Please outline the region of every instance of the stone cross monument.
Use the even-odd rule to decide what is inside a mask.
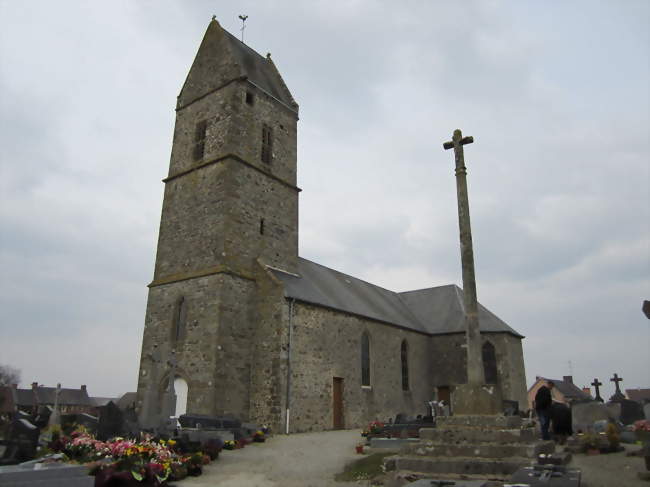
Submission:
[[[623,378],[618,377],[617,373],[614,373],[614,376],[609,380],[615,383],[615,387],[616,389],[614,394],[610,397],[610,401],[614,401],[616,402],[621,401],[626,398],[625,397],[622,393],[620,389],[619,382],[623,382]]]
[[[458,128],[453,134],[452,140],[443,144],[445,150],[454,149],[459,224],[464,302],[466,320],[467,384],[455,388],[452,408],[456,414],[494,414],[502,410],[500,393],[495,386],[485,386],[481,339],[479,326],[477,297],[469,207],[466,176],[467,172],[464,160],[463,146],[474,142],[473,137],[469,136],[463,137],[461,132]]]
[[[595,400],[600,402],[604,402],[604,401],[600,395],[599,388],[599,387],[604,384],[597,379],[599,378],[594,378],[594,380],[591,384],[595,389]]]

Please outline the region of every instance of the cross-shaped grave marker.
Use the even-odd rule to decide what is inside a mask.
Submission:
[[[594,378],[594,382],[591,383],[592,386],[594,386],[596,393],[595,400],[602,402],[604,402],[604,401],[600,395],[599,391],[599,387],[604,384],[597,379],[599,378]]]
[[[615,385],[616,391],[613,396],[610,397],[610,401],[619,401],[625,398],[623,394],[621,393],[619,383],[623,381],[623,378],[618,377],[617,373],[614,373],[614,377],[609,380],[615,383]]]

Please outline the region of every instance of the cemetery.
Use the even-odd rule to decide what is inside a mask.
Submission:
[[[4,416],[0,431],[0,485],[7,487],[33,485],[59,487],[151,486],[162,487],[173,481],[179,481],[189,476],[201,476],[204,466],[216,460],[223,449],[240,449],[253,442],[263,443],[269,432],[267,428],[243,423],[235,418],[181,415],[177,422],[161,418],[148,422],[149,428],[139,428],[138,419],[124,413],[110,400],[105,406],[100,407],[98,417],[83,413],[61,414],[56,401],[54,407],[38,407],[31,413],[19,410]]]

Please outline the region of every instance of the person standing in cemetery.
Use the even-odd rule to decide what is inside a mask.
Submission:
[[[555,384],[551,381],[547,381],[547,386],[542,385],[538,390],[535,396],[534,405],[540,425],[542,440],[550,440],[549,429],[551,416],[552,398],[552,390]]]

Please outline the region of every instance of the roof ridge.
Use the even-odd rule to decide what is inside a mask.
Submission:
[[[449,283],[451,284],[445,284],[423,288],[413,289],[415,290],[403,291],[399,292],[399,294],[405,294],[419,292],[441,288],[454,286],[458,288],[458,285],[454,283]]]

